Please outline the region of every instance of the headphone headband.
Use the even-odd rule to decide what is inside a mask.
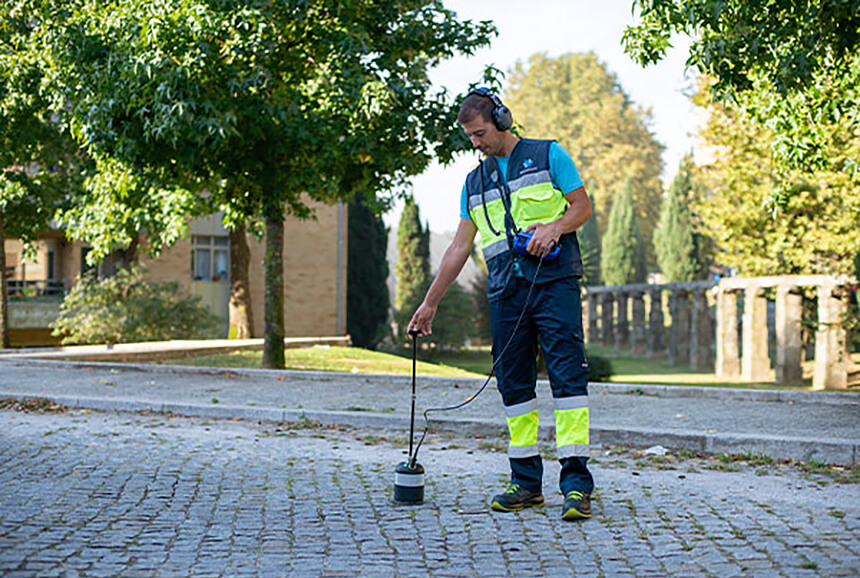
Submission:
[[[466,97],[473,95],[481,96],[489,99],[494,103],[494,108],[491,114],[493,122],[497,129],[501,131],[509,130],[513,124],[512,114],[506,105],[504,105],[500,98],[496,95],[487,87],[480,87],[472,89]]]

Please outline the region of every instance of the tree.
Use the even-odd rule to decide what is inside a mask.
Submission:
[[[857,131],[860,121],[857,113],[860,82],[860,1],[851,0],[633,0],[634,9],[638,8],[638,22],[626,30],[622,40],[626,53],[643,66],[659,61],[670,46],[670,35],[676,32],[693,37],[687,65],[716,80],[712,88],[714,96],[735,103],[762,127],[767,127],[772,137],[773,166],[781,175],[787,189],[791,182],[787,173],[795,169],[807,173],[826,168],[856,172],[857,158],[834,160],[829,149],[832,141],[824,126],[838,123],[844,118]],[[791,190],[776,191],[775,200],[784,203]]]
[[[208,1],[204,0],[127,0],[101,3],[82,2],[76,11],[64,11],[49,25],[46,40],[63,100],[62,110],[79,139],[99,161],[100,177],[91,181],[87,208],[106,204],[103,231],[88,230],[95,243],[120,244],[128,242],[120,226],[139,208],[155,249],[184,232],[185,217],[196,210],[200,190],[208,189],[214,204],[246,218],[266,221],[264,367],[283,367],[283,217],[312,218],[308,201],[349,200],[359,191],[371,197],[398,189],[426,167],[434,153],[443,163],[468,143],[456,128],[456,111],[446,93],[431,94],[427,70],[458,52],[467,54],[484,45],[495,31],[490,23],[460,22],[436,0],[369,3],[357,0]],[[241,190],[239,199],[222,193]]]
[[[473,312],[471,316],[474,320],[475,329],[472,336],[478,339],[482,344],[491,343],[491,334],[490,305],[487,293],[488,271],[482,252],[473,248],[471,257],[477,266],[478,272],[468,287],[468,292],[471,297],[472,301]]]
[[[569,53],[556,58],[541,54],[532,55],[526,63],[519,62],[509,74],[510,86],[504,98],[524,136],[555,139],[569,151],[593,195],[599,231],[607,231],[607,219],[617,193],[629,177],[633,180],[635,204],[643,235],[650,239],[658,217],[661,186],[660,177],[663,165],[661,158],[663,147],[648,128],[651,121],[650,112],[636,105],[624,91],[617,78],[594,53]]]
[[[658,227],[655,231],[653,240],[659,266],[665,277],[667,282],[691,281],[706,278],[708,271],[708,264],[706,259],[707,239],[697,231],[691,206],[698,200],[693,179],[692,157],[686,156],[681,162],[677,173],[661,206],[661,215]]]
[[[398,259],[396,266],[396,277],[397,281],[395,299],[396,318],[400,339],[407,339],[407,327],[412,315],[422,301],[431,281],[430,260],[430,236],[429,229],[421,224],[419,208],[411,196],[406,199],[399,223],[397,239]]]
[[[601,275],[600,266],[601,256],[600,237],[597,222],[596,209],[594,209],[592,216],[581,228],[577,233],[583,267],[582,285],[587,286],[593,286],[600,285],[601,281]],[[592,190],[589,186],[588,191]]]
[[[11,0],[0,4],[0,348],[9,347],[7,276],[4,247],[6,238],[19,238],[27,246],[36,239],[39,232],[45,229],[65,191],[72,189],[74,185],[69,179],[75,163],[70,142],[51,119],[48,96],[43,86],[44,78],[43,64],[39,52],[33,49],[34,35],[38,21],[38,3],[26,0]]]
[[[831,169],[821,169],[809,174],[796,169],[787,173],[794,184],[778,220],[760,208],[783,185],[769,149],[773,135],[737,107],[714,100],[705,86],[696,98],[696,103],[706,108],[707,120],[700,137],[711,151],[710,160],[699,167],[700,177],[708,192],[695,207],[702,218],[703,232],[715,240],[719,262],[735,269],[742,275],[752,276],[802,274],[851,274],[855,252],[860,251],[860,199],[854,179],[838,168],[844,160],[860,155],[860,138],[847,119],[822,127],[830,135],[828,147],[834,155]]]
[[[388,231],[381,217],[363,203],[357,202],[349,205],[348,222],[347,309],[347,330],[354,345],[374,349],[384,337],[389,308],[390,298],[386,282],[389,272],[386,254]]]
[[[437,348],[448,349],[458,349],[464,345],[466,339],[475,335],[477,328],[475,322],[474,308],[473,301],[469,294],[460,283],[454,282],[440,302],[437,314],[433,323],[433,334],[428,338]]]
[[[608,227],[603,239],[601,258],[601,269],[605,284],[611,286],[646,282],[645,250],[633,200],[633,180],[627,179],[610,213]]]

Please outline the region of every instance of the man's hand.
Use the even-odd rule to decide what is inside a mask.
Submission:
[[[531,240],[526,248],[529,253],[538,257],[544,256],[550,252],[558,241],[561,235],[561,233],[556,225],[556,223],[547,224],[539,223],[534,224],[528,227],[524,232],[534,232]]]
[[[416,331],[420,337],[432,334],[432,322],[436,313],[436,307],[431,306],[424,302],[419,307],[414,314],[408,326],[408,332]]]

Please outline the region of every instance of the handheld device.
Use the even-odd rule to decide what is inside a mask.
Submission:
[[[514,251],[522,255],[530,257],[538,257],[527,251],[527,247],[532,238],[533,234],[532,232],[519,232],[514,236],[513,243]],[[561,248],[560,244],[556,244],[543,258],[543,260],[548,261],[557,258],[560,252]]]

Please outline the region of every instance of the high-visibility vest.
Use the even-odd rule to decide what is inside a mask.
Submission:
[[[550,176],[549,151],[552,140],[520,139],[511,154],[507,167],[506,186],[501,178],[495,158],[490,155],[466,177],[469,214],[480,232],[482,250],[488,269],[488,296],[492,299],[504,296],[507,288],[511,287],[516,263],[526,280],[542,283],[569,276],[582,277],[582,264],[576,233],[567,233],[560,238],[561,252],[556,260],[543,260],[538,271],[538,259],[522,256],[512,251],[505,225],[505,208],[502,195],[510,194],[511,217],[520,231],[535,223],[552,223],[563,215],[567,207],[563,192],[554,187]]]

